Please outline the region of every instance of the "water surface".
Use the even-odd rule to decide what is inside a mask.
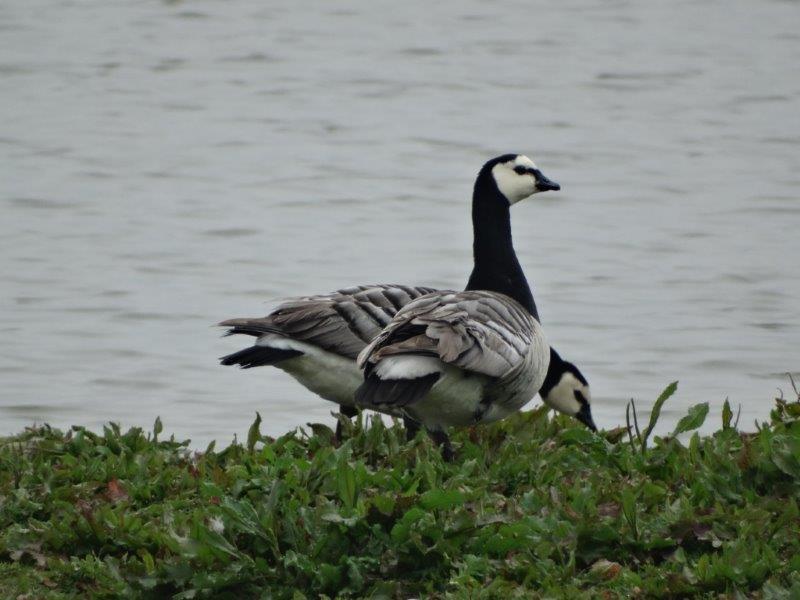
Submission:
[[[789,2],[700,1],[661,4],[619,1],[521,2],[291,3],[279,6],[253,1],[136,2],[29,0],[0,5],[0,281],[0,435],[34,422],[98,427],[107,420],[147,427],[160,414],[168,430],[201,444],[242,434],[258,409],[272,435],[309,421],[331,421],[332,405],[317,399],[277,369],[236,370],[217,366],[216,358],[241,347],[242,339],[220,339],[212,324],[225,318],[266,314],[271,300],[359,283],[392,282],[462,287],[471,266],[469,203],[472,181],[483,160],[504,152],[526,152],[564,189],[514,206],[514,238],[552,343],[583,368],[593,385],[596,421],[607,428],[620,423],[629,397],[646,407],[667,382],[680,378],[680,390],[665,411],[665,428],[696,402],[711,402],[714,428],[722,400],[741,405],[743,426],[766,417],[778,387],[788,388],[784,372],[800,370],[800,197],[800,76],[800,4]]]

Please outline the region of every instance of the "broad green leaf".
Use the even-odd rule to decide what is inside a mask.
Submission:
[[[391,531],[391,536],[395,543],[401,543],[407,540],[412,527],[415,523],[425,517],[428,513],[420,508],[414,507],[407,511],[403,516],[393,527]]]
[[[213,551],[216,556],[221,558],[224,554],[231,558],[242,558],[242,556],[234,546],[219,533],[202,525],[198,525],[196,534],[196,538],[198,542],[206,546]]]
[[[340,461],[337,470],[337,485],[340,498],[344,505],[348,510],[354,507],[356,500],[356,479],[354,470],[346,461]]]
[[[221,507],[226,514],[236,525],[240,530],[263,539],[269,539],[259,521],[258,515],[252,504],[248,500],[244,499],[236,501],[226,496],[222,501]]]
[[[444,509],[451,508],[462,505],[465,500],[464,494],[456,490],[429,490],[420,497],[420,504],[425,508],[429,510],[436,509]]]
[[[334,431],[332,430],[326,425],[319,423],[307,423],[307,426],[311,429],[313,433],[316,437],[320,438],[321,442],[325,444],[332,444],[334,439]]]
[[[786,474],[800,480],[800,442],[797,438],[784,435],[776,435],[770,440],[770,445],[773,463],[782,471]]]
[[[597,435],[582,425],[568,429],[562,431],[559,436],[562,442],[570,445],[577,444],[582,446],[594,444],[597,440]]]
[[[689,441],[688,448],[690,457],[693,462],[698,462],[702,460],[701,454],[700,443],[700,439],[699,435],[696,431],[691,437]]]
[[[638,522],[636,508],[637,495],[632,488],[626,488],[622,490],[620,503],[622,508],[623,514],[633,534],[634,538],[638,539],[639,535],[638,530]]]
[[[504,535],[503,532],[496,532],[488,538],[484,547],[486,552],[495,557],[506,555],[510,552],[523,549],[530,546],[530,540],[525,537],[510,535]]]
[[[671,436],[676,436],[682,433],[696,429],[702,426],[710,409],[708,403],[702,403],[692,406],[689,410],[686,416],[680,419]]]
[[[380,512],[385,515],[391,515],[394,510],[396,502],[394,498],[390,496],[386,495],[376,495],[371,500],[372,505]]]
[[[137,553],[141,558],[143,562],[145,569],[146,573],[151,574],[155,571],[155,565],[153,557],[148,550],[144,548],[140,548]]]
[[[733,415],[730,405],[729,401],[727,397],[723,405],[722,414],[722,428],[727,429],[731,428]]]
[[[662,486],[646,480],[641,489],[642,501],[649,506],[657,504],[663,501],[667,495],[667,490]]]
[[[319,566],[318,571],[318,577],[324,587],[336,589],[341,587],[341,567],[326,563]]]
[[[259,412],[256,412],[256,419],[250,427],[248,431],[247,442],[247,448],[251,453],[254,449],[256,443],[261,439],[260,426],[262,420]]]
[[[663,405],[677,390],[678,381],[674,381],[667,386],[658,397],[651,412],[648,425],[643,435],[642,442],[642,449],[646,449],[647,440],[655,427]]]

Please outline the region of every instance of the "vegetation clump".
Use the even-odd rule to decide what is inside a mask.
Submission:
[[[260,416],[251,428],[246,443],[193,453],[186,442],[162,439],[160,420],[149,434],[135,427],[124,433],[113,423],[99,435],[76,426],[65,433],[44,425],[0,441],[0,598],[376,598],[685,597],[690,596],[787,598],[800,596],[800,401],[778,400],[769,420],[752,433],[738,431],[726,402],[721,429],[709,436],[685,436],[704,422],[709,406],[697,405],[680,421],[673,435],[648,439],[653,427],[621,429],[596,435],[564,417],[551,417],[541,408],[495,424],[455,434],[456,461],[447,464],[423,433],[407,444],[401,426],[386,426],[379,420],[341,421],[349,437],[336,448],[330,428],[316,424],[274,439],[259,434]],[[674,387],[659,398],[662,405]]]

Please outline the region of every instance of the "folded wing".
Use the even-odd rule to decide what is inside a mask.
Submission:
[[[500,379],[523,363],[538,325],[522,306],[503,294],[483,291],[432,293],[420,298],[404,307],[389,324],[359,355],[359,365],[369,374],[378,364],[391,358],[412,355],[432,357],[462,370]]]
[[[330,294],[301,297],[286,301],[266,317],[254,318],[240,318],[223,321],[220,325],[229,328],[228,335],[243,334],[259,337],[269,334],[276,334],[289,339],[307,343],[350,359],[355,359],[359,352],[386,326],[401,307],[425,294],[432,292],[434,288],[391,285],[374,285],[346,288]]]

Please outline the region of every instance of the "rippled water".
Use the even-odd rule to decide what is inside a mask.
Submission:
[[[513,214],[516,245],[553,344],[582,367],[594,386],[596,420],[605,427],[620,423],[630,396],[646,407],[667,382],[682,381],[665,417],[673,421],[695,402],[742,404],[742,424],[765,418],[786,371],[800,369],[800,109],[800,5],[796,2],[538,2],[270,3],[252,1],[112,2],[105,0],[19,0],[0,4],[0,278],[0,382],[0,433],[16,431],[32,421],[97,426],[109,420],[148,426],[160,414],[168,430],[201,443],[242,434],[258,409],[273,435],[309,421],[328,421],[332,405],[317,399],[277,369],[236,370],[217,366],[216,358],[241,346],[241,339],[220,339],[211,324],[228,317],[266,314],[268,300],[374,281],[462,287],[471,266],[469,199],[473,179],[482,161],[502,152],[528,152],[564,189],[515,206]]]

